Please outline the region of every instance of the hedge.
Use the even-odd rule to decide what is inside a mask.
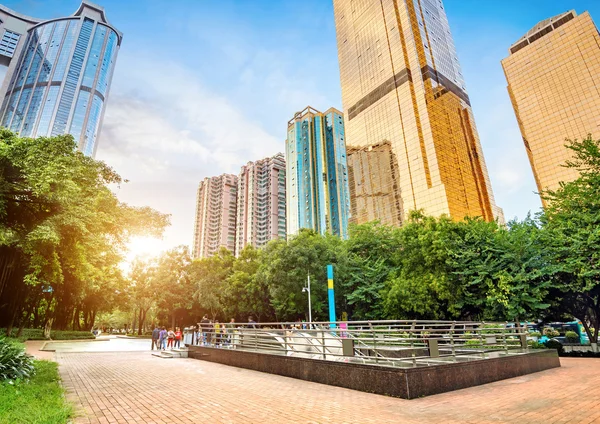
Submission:
[[[52,330],[50,334],[52,340],[66,340],[89,339],[95,339],[95,335],[87,331],[64,331]],[[43,331],[42,329],[24,329],[21,335],[18,339],[21,341],[34,340],[44,340]],[[16,337],[18,330],[17,328],[13,328],[11,337]],[[6,333],[6,329],[2,328],[0,331],[0,335],[4,336]]]

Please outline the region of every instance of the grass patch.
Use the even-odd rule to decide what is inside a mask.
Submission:
[[[36,375],[28,381],[20,381],[14,384],[0,383],[0,424],[65,424],[72,414],[72,409],[65,399],[63,389],[60,385],[57,364],[49,361],[35,361]]]
[[[67,340],[90,339],[95,339],[95,336],[91,332],[85,331],[56,331],[52,330],[50,334],[52,340]],[[43,331],[42,329],[24,329],[20,337],[15,338],[19,328],[14,328],[10,338],[23,342],[29,340],[44,340]],[[6,329],[0,328],[0,336],[5,336],[6,332]]]

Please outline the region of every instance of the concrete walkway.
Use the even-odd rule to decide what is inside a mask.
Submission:
[[[154,357],[148,352],[88,353],[57,352],[56,356],[68,397],[77,407],[76,423],[347,423],[525,423],[600,423],[600,359],[576,358],[563,358],[561,368],[444,394],[409,401],[365,393],[191,359],[162,359]]]

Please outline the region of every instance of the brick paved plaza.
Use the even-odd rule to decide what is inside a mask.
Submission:
[[[76,423],[349,423],[535,423],[600,423],[600,359],[562,358],[560,368],[471,388],[409,401],[324,385],[191,359],[161,359],[146,352],[90,353],[55,353],[69,398],[76,406]]]

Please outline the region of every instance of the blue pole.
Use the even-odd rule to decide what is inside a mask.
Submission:
[[[329,264],[331,265],[327,265],[328,289],[329,313],[330,328],[335,328],[336,317],[335,308],[334,290],[333,269],[333,265]]]

